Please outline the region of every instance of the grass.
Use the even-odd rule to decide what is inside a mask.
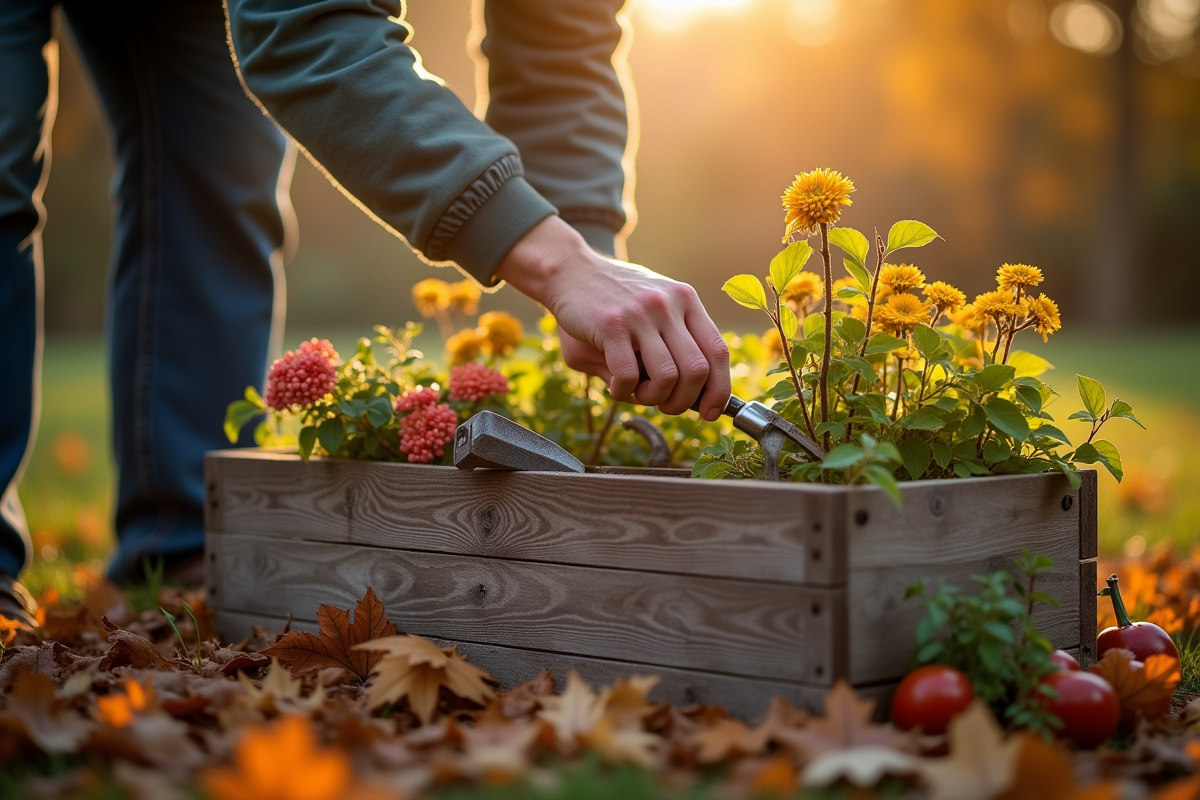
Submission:
[[[1118,396],[1130,402],[1149,431],[1121,419],[1108,424],[1102,433],[1122,450],[1126,476],[1121,486],[1102,472],[1100,484],[1100,545],[1102,554],[1137,557],[1163,542],[1185,552],[1200,540],[1200,494],[1192,490],[1200,481],[1200,370],[1193,368],[1200,348],[1200,329],[1107,337],[1060,334],[1044,345],[1032,336],[1024,344],[1057,366],[1047,377],[1062,395],[1051,409],[1068,435],[1082,440],[1087,426],[1065,418],[1080,406],[1073,376],[1079,372],[1104,382],[1110,398]],[[35,593],[52,587],[66,599],[77,591],[74,569],[100,569],[114,541],[110,522],[113,490],[107,392],[102,349],[98,340],[52,338],[47,341],[43,382],[43,412],[39,438],[20,492],[34,540],[35,557],[24,579]],[[329,336],[344,352],[353,349],[354,334],[336,330],[289,333],[289,343],[316,334]],[[437,347],[433,337],[427,347]]]

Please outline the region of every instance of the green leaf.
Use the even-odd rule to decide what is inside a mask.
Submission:
[[[870,294],[872,281],[871,274],[863,267],[854,263],[851,259],[847,258],[842,260],[847,271],[858,283],[866,296]]]
[[[772,285],[777,293],[782,294],[788,286],[801,271],[813,252],[811,246],[805,241],[798,241],[790,244],[770,261],[769,272]],[[727,282],[725,291],[729,291]]]
[[[897,424],[902,428],[914,430],[937,430],[945,426],[945,421],[939,409],[935,406],[929,405],[917,409],[900,419]]]
[[[992,399],[983,409],[989,422],[997,429],[1018,441],[1026,441],[1031,433],[1027,420],[1018,407],[1010,401],[998,397]]]
[[[985,461],[995,464],[1004,462],[1010,458],[1012,454],[1011,448],[1007,444],[1003,444],[999,441],[995,439],[989,439],[984,446],[983,455]]]
[[[842,444],[830,451],[821,463],[822,469],[844,469],[859,464],[866,455],[859,446],[851,444]]]
[[[1022,351],[1014,351],[1009,354],[1007,364],[1015,368],[1017,377],[1035,377],[1053,368],[1052,364],[1040,356]]]
[[[844,317],[836,326],[839,334],[846,342],[851,343],[861,342],[866,335],[866,327],[864,322],[852,317]]]
[[[968,440],[976,438],[986,428],[987,418],[980,407],[974,406],[969,414],[963,421],[959,429],[959,433],[963,438]]]
[[[266,410],[261,406],[256,404],[249,400],[236,400],[228,405],[224,422],[224,431],[229,441],[236,444],[239,439],[242,428],[253,419],[264,414]]]
[[[901,348],[907,347],[907,341],[885,333],[879,333],[870,337],[864,354],[869,355],[888,353]]]
[[[818,333],[823,333],[824,327],[824,313],[812,313],[807,315],[803,323],[802,330],[802,339],[808,339]],[[821,347],[823,347],[823,338],[822,343]]]
[[[952,454],[949,445],[940,439],[935,439],[932,444],[932,451],[935,462],[943,469],[947,467],[952,459]]]
[[[367,405],[367,418],[371,425],[376,428],[381,428],[393,420],[393,410],[391,400],[386,396],[381,396],[372,399]]]
[[[1046,424],[1040,426],[1032,431],[1033,435],[1039,437],[1044,437],[1053,439],[1069,446],[1071,443],[1068,437],[1059,429],[1055,426]]]
[[[915,328],[912,334],[913,342],[919,352],[927,359],[932,359],[934,354],[942,342],[942,336],[927,325],[922,323]]]
[[[723,291],[737,303],[748,308],[768,311],[765,290],[760,280],[753,275],[743,274],[729,279],[722,287]]]
[[[877,464],[868,464],[865,470],[865,474],[869,482],[881,488],[892,500],[897,507],[902,506],[902,499],[898,484],[891,470]]]
[[[1134,422],[1145,431],[1147,427],[1139,421],[1133,414],[1131,405],[1123,400],[1115,399],[1109,411],[1109,418],[1122,418],[1130,420]]]
[[[1010,365],[992,364],[979,371],[972,379],[978,385],[986,392],[998,392],[1005,388],[1015,377],[1015,368]]]
[[[858,287],[853,287],[847,286],[839,289],[838,290],[835,295],[836,299],[848,301],[856,297],[861,297],[866,298],[866,292]]]
[[[353,419],[359,419],[367,415],[367,404],[360,400],[349,400],[347,401],[339,401],[338,408],[349,417]]]
[[[1090,443],[1084,443],[1076,450],[1073,460],[1077,462],[1090,464],[1099,462],[1109,471],[1119,483],[1123,477],[1123,469],[1119,452],[1115,445],[1106,440],[1097,440]]]
[[[247,386],[244,392],[244,397],[246,401],[251,403],[261,409],[266,410],[266,406],[264,401],[257,390],[254,386]]]
[[[1042,397],[1040,392],[1033,387],[1021,385],[1016,387],[1015,393],[1018,398],[1030,408],[1032,412],[1036,414],[1042,410]]]
[[[772,399],[777,402],[787,400],[796,396],[796,391],[794,385],[790,378],[777,382],[771,390]]]
[[[345,436],[345,426],[342,417],[334,417],[322,421],[317,427],[317,438],[324,450],[330,454],[335,453],[340,446]]]
[[[722,461],[713,461],[701,466],[697,464],[693,471],[692,477],[703,479],[718,479],[723,477],[728,474],[732,467],[729,463]]]
[[[939,237],[934,230],[927,225],[915,220],[904,220],[896,223],[892,226],[888,234],[887,253],[891,253],[899,249],[923,246]]]
[[[303,461],[308,461],[312,453],[317,437],[317,431],[316,427],[311,425],[301,428],[298,438],[299,449],[299,453]]]
[[[854,356],[847,356],[834,359],[834,363],[839,363],[845,366],[847,370],[847,375],[857,372],[863,379],[869,383],[877,380],[877,375],[872,365],[867,360]]]
[[[819,424],[815,429],[816,436],[820,437],[827,432],[831,433],[831,438],[835,440],[841,439],[845,434],[845,426],[841,423],[832,421],[828,421]]]
[[[796,337],[799,325],[798,319],[790,307],[786,305],[781,305],[780,310],[780,320],[786,340],[789,341]]]
[[[828,239],[829,243],[841,249],[853,263],[860,267],[865,267],[867,257],[870,251],[870,245],[866,237],[856,229],[840,227],[828,230]]]
[[[931,448],[920,436],[910,436],[899,443],[898,448],[904,465],[913,480],[918,480],[924,473],[928,467],[931,459]]]
[[[1099,418],[1105,411],[1106,401],[1105,391],[1100,382],[1082,375],[1077,375],[1079,393],[1085,407],[1095,418]]]

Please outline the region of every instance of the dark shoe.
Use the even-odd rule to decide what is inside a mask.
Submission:
[[[203,585],[205,581],[205,568],[203,552],[195,555],[186,557],[174,563],[167,568],[163,577],[164,584],[182,586],[190,588]]]
[[[23,624],[33,629],[36,625],[37,604],[27,590],[11,576],[0,573],[0,617],[5,617]]]

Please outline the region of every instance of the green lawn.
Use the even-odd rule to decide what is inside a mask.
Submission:
[[[1122,419],[1109,424],[1103,434],[1122,450],[1127,478],[1120,488],[1106,473],[1101,476],[1100,549],[1105,553],[1137,556],[1162,541],[1187,549],[1200,541],[1200,496],[1189,489],[1200,485],[1200,459],[1188,456],[1200,449],[1200,335],[1200,329],[1108,337],[1062,334],[1044,346],[1033,337],[1037,351],[1057,367],[1047,378],[1063,395],[1051,409],[1068,435],[1082,437],[1087,427],[1065,418],[1080,406],[1073,376],[1079,372],[1104,382],[1110,396],[1128,400],[1148,431]],[[43,386],[43,412],[39,437],[21,492],[35,541],[35,561],[25,579],[36,592],[51,584],[68,595],[73,585],[71,570],[79,562],[98,568],[111,546],[112,471],[110,443],[106,425],[108,406],[102,348],[98,341],[50,338],[46,347]],[[353,334],[326,332],[343,351],[352,349]],[[288,343],[303,337],[289,333]]]

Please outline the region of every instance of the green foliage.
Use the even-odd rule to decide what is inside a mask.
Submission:
[[[998,717],[1015,726],[1030,729],[1048,735],[1062,723],[1045,709],[1043,701],[1054,692],[1040,680],[1055,669],[1050,660],[1054,645],[1033,626],[1032,613],[1038,604],[1060,605],[1054,597],[1036,589],[1037,579],[1054,566],[1048,556],[1025,553],[1015,564],[1018,576],[1006,571],[972,576],[979,593],[969,596],[953,586],[941,585],[931,591],[922,581],[908,588],[906,598],[921,598],[927,615],[918,623],[916,647],[911,667],[938,663],[958,669],[968,677],[977,696],[988,702]]]

